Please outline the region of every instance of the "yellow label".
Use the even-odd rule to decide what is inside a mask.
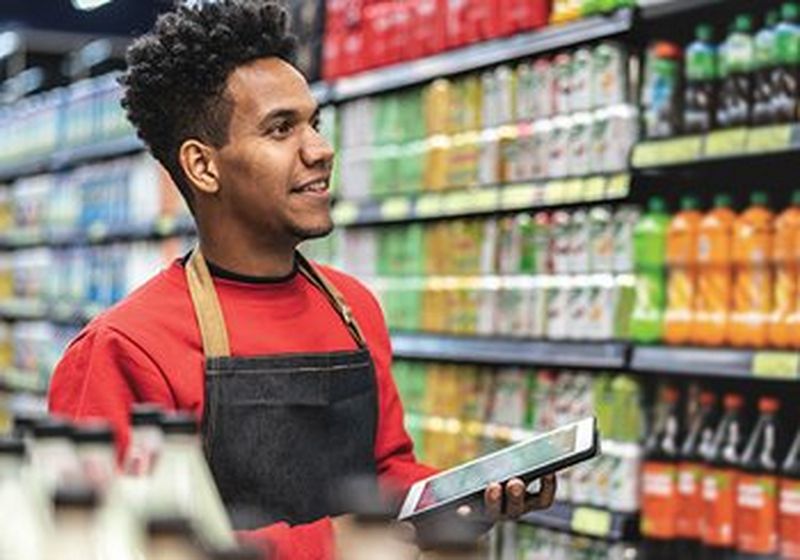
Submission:
[[[748,132],[747,128],[735,128],[735,129],[716,131],[709,134],[706,141],[706,156],[711,157],[716,157],[740,154],[744,152],[747,144]]]
[[[586,507],[579,507],[574,510],[571,521],[571,528],[575,532],[591,536],[604,537],[610,533],[612,524],[612,516],[610,512]]]
[[[489,211],[497,209],[499,196],[498,190],[493,188],[484,188],[473,191],[471,202],[472,209],[476,211]]]
[[[338,201],[335,205],[332,211],[332,215],[335,222],[340,225],[348,225],[353,223],[356,221],[358,214],[358,207],[355,203],[348,201]]]
[[[390,220],[394,220],[406,218],[410,216],[412,207],[411,202],[408,198],[402,197],[392,197],[382,201],[380,209],[380,214],[383,219]]]
[[[800,354],[789,352],[757,352],[753,357],[752,372],[755,377],[778,379],[797,379],[800,366]]]
[[[559,204],[566,201],[567,183],[566,181],[561,181],[557,180],[548,182],[545,187],[545,202],[549,205]]]
[[[451,215],[464,213],[471,209],[473,196],[471,192],[467,191],[458,191],[449,193],[444,197],[443,212]]]
[[[689,136],[671,140],[664,142],[659,155],[660,163],[674,163],[692,161],[699,157],[702,149],[703,137],[699,136]]]
[[[573,179],[567,181],[564,185],[564,200],[567,202],[578,202],[583,201],[584,185],[584,181],[581,179]]]
[[[583,192],[582,199],[586,201],[594,201],[603,199],[605,195],[606,180],[601,177],[593,177],[584,181],[583,186]]]
[[[154,229],[156,233],[160,235],[165,236],[170,234],[174,232],[176,228],[176,219],[172,216],[162,216],[157,219]]]
[[[606,188],[606,198],[611,199],[624,198],[628,196],[630,191],[630,176],[627,174],[619,174],[609,178]]]
[[[792,132],[792,125],[775,125],[755,128],[749,131],[747,142],[747,151],[750,153],[758,153],[785,150],[790,147]]]
[[[442,212],[442,197],[437,194],[424,194],[417,199],[415,206],[415,214],[419,217],[431,217],[440,215]]]
[[[522,209],[532,206],[534,194],[534,186],[530,184],[508,185],[500,191],[500,207],[503,209]]]
[[[658,160],[659,150],[662,143],[660,142],[646,142],[635,145],[632,156],[632,163],[633,167],[638,168],[649,167],[657,164]]]

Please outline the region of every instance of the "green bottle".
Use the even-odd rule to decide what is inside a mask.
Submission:
[[[775,93],[773,101],[777,121],[784,123],[798,121],[798,98],[800,98],[800,41],[800,6],[795,2],[786,2],[781,9],[781,20],[775,30],[775,37],[778,65],[775,71]]]
[[[713,126],[716,100],[717,58],[717,51],[712,43],[713,37],[713,29],[708,25],[698,25],[695,31],[695,40],[686,49],[684,104],[684,132],[689,133],[701,133],[708,132]]]
[[[750,121],[752,106],[753,84],[753,73],[755,64],[754,43],[752,32],[753,25],[751,16],[743,14],[737,17],[731,31],[720,50],[721,74],[721,88],[718,106],[717,121],[720,127],[724,128],[746,126]]]
[[[649,200],[648,212],[643,215],[634,229],[634,267],[636,274],[635,298],[630,327],[631,338],[636,342],[651,343],[659,341],[662,337],[664,312],[666,301],[666,281],[665,277],[666,259],[666,242],[667,230],[670,218],[666,211],[663,199],[654,197]]]
[[[752,121],[754,125],[761,125],[773,123],[776,119],[773,100],[776,86],[775,73],[779,63],[778,55],[776,27],[778,22],[778,11],[769,11],[765,18],[765,24],[756,34],[754,40],[755,66],[754,74],[753,107]]]

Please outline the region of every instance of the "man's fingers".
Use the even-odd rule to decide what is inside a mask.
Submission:
[[[547,475],[541,479],[541,487],[539,492],[534,495],[528,496],[525,511],[548,508],[552,505],[556,492],[557,484],[555,475]]]
[[[489,518],[495,520],[500,519],[502,514],[503,488],[499,483],[492,483],[487,488],[485,494],[485,503],[486,513]]]
[[[514,479],[507,483],[505,488],[506,494],[506,516],[513,519],[520,517],[526,510],[526,486],[522,480]]]

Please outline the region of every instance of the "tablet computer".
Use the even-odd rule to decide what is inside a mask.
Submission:
[[[496,482],[506,482],[516,477],[528,483],[544,475],[549,474],[589,459],[599,454],[600,449],[595,417],[590,417],[540,435],[419,481],[412,486],[407,494],[399,515],[399,520],[409,520],[438,510],[457,507],[482,495],[489,484]]]

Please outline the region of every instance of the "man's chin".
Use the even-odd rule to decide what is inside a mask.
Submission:
[[[328,221],[327,223],[312,227],[298,227],[295,232],[296,236],[302,241],[306,241],[323,238],[330,234],[334,230],[334,225],[332,221]]]

